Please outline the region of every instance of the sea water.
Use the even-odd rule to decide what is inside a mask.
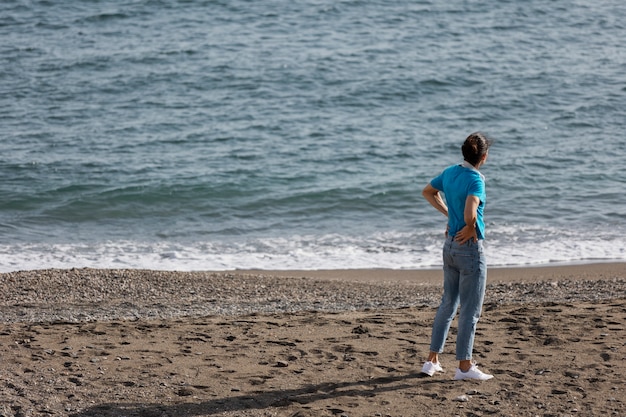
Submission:
[[[626,260],[626,48],[626,3],[620,0],[583,1],[417,0],[283,0],[249,1],[117,0],[85,1],[8,0],[0,2],[0,271],[46,268],[96,267],[186,270],[373,268],[438,268],[446,219],[421,197],[422,187],[448,165],[461,162],[460,145],[469,133],[480,130],[496,139],[482,173],[487,177],[486,247],[489,264],[512,266]]]

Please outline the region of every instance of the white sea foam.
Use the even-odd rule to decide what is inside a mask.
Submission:
[[[295,235],[290,237],[248,239],[240,241],[198,242],[193,243],[113,241],[91,244],[28,244],[0,247],[0,272],[35,269],[84,267],[103,268],[130,268],[189,271],[194,270],[217,270],[262,269],[268,270],[382,268],[399,269],[421,269],[436,268],[441,265],[441,249],[442,237],[437,233],[399,233],[389,232],[363,237],[353,237],[335,234],[312,236]],[[566,231],[528,226],[502,226],[493,228],[485,245],[489,266],[516,266],[605,261],[626,261],[626,241],[615,231],[594,231],[586,237]]]

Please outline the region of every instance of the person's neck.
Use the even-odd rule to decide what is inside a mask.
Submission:
[[[472,169],[479,170],[480,164],[481,166],[480,162],[475,166],[468,162],[469,161],[464,160],[462,164],[464,167]]]
[[[465,168],[473,170],[477,172],[484,181],[485,179],[485,178],[483,174],[479,171],[478,166],[479,168],[482,164],[479,162],[480,163],[476,166],[472,165],[467,161],[465,159],[461,165],[461,166],[465,167]]]

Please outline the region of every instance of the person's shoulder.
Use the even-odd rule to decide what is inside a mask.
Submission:
[[[445,168],[443,172],[451,172],[460,170],[465,169],[459,164],[453,164],[455,165],[451,165]]]

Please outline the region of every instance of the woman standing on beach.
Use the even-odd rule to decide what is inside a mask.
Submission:
[[[488,380],[494,376],[482,372],[471,362],[476,325],[480,317],[485,293],[487,270],[483,247],[485,227],[483,213],[486,198],[484,177],[478,170],[486,161],[491,141],[478,132],[468,136],[462,146],[463,163],[449,167],[436,177],[423,189],[422,194],[433,207],[448,217],[445,243],[443,249],[444,293],[434,321],[429,356],[422,368],[422,373],[432,376],[436,372],[443,372],[438,355],[442,353],[450,326],[460,302],[460,308],[456,346],[456,359],[460,362],[455,374],[455,380],[468,379]],[[445,193],[445,203],[440,193]]]

